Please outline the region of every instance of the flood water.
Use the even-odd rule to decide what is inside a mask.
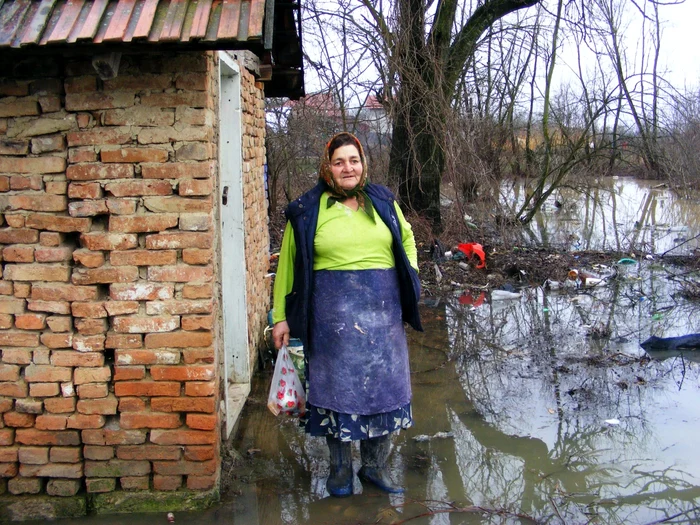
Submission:
[[[231,445],[237,456],[231,488],[218,507],[199,513],[177,513],[175,523],[233,523],[237,525],[368,524],[604,524],[700,523],[700,364],[692,352],[647,355],[638,344],[650,336],[667,337],[700,332],[700,301],[686,299],[687,283],[700,277],[687,269],[667,265],[661,259],[640,257],[637,264],[620,267],[620,275],[593,288],[552,290],[526,288],[517,299],[504,300],[458,290],[422,309],[425,333],[409,333],[415,427],[396,435],[390,462],[393,478],[407,488],[406,495],[388,496],[355,480],[355,495],[342,499],[328,497],[325,488],[329,456],[323,439],[307,437],[293,419],[271,415],[265,405],[271,370],[259,372]],[[698,203],[678,202],[665,191],[634,181],[621,189],[616,199],[616,214],[627,208],[632,211],[607,222],[569,217],[584,204],[545,210],[532,234],[549,233],[597,248],[617,249],[613,242],[637,234],[637,242],[655,246],[652,253],[661,253],[700,232]],[[84,523],[124,523],[123,517],[85,518]],[[129,516],[131,524],[151,523],[154,517]],[[354,448],[354,468],[359,469],[359,448]],[[642,217],[636,228],[632,216]]]

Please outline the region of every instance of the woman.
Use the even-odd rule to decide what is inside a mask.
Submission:
[[[403,489],[394,485],[386,468],[391,433],[412,426],[410,377],[404,321],[422,331],[417,305],[420,289],[417,273],[417,254],[412,230],[389,190],[383,186],[367,183],[367,166],[361,143],[351,133],[340,133],[331,139],[322,158],[318,185],[286,207],[287,220],[274,289],[273,338],[276,348],[288,343],[290,335],[301,339],[305,348],[307,411],[302,421],[308,434],[326,438],[330,453],[331,472],[326,485],[331,496],[351,496],[353,485],[351,441],[361,440],[362,465],[357,477],[391,493],[402,493]]]

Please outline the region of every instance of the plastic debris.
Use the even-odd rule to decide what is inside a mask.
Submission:
[[[468,257],[475,255],[480,259],[480,263],[476,267],[477,269],[481,269],[486,267],[485,256],[482,245],[477,243],[462,243],[457,245],[457,249],[462,252]]]
[[[175,518],[174,513],[170,512],[168,512],[166,516],[169,523],[173,523],[175,520]]]
[[[617,261],[618,266],[619,265],[632,265],[637,264],[637,260],[630,258],[622,258]]]
[[[521,293],[515,292],[511,292],[504,290],[493,290],[491,293],[491,300],[506,300],[517,299],[521,297]]]
[[[462,305],[470,305],[474,307],[479,307],[484,303],[485,299],[485,292],[481,292],[477,298],[474,298],[472,294],[468,292],[464,292],[458,299],[459,303]]]
[[[413,437],[413,440],[419,442],[424,442],[429,441],[433,439],[439,439],[454,438],[454,432],[438,432],[432,436],[423,434]]]
[[[611,418],[613,419],[607,419],[603,422],[611,426],[615,426],[620,424],[620,420],[615,418]]]

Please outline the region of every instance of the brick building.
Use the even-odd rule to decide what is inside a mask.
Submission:
[[[207,504],[218,497],[221,443],[229,437],[246,398],[269,307],[267,202],[265,196],[264,96],[299,96],[303,92],[297,4],[270,0],[12,0],[0,2],[0,436],[0,519],[82,515],[87,507],[106,512],[184,508]]]

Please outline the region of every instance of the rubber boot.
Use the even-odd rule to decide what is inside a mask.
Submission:
[[[330,474],[326,483],[326,487],[330,495],[336,497],[346,497],[353,494],[352,448],[351,442],[341,442],[338,438],[326,437],[326,439],[330,453]]]
[[[358,477],[363,481],[370,482],[385,492],[397,494],[403,493],[404,489],[395,485],[390,476],[386,466],[391,447],[389,436],[381,436],[381,437],[362,440],[360,446],[362,462],[362,466],[358,473]]]

